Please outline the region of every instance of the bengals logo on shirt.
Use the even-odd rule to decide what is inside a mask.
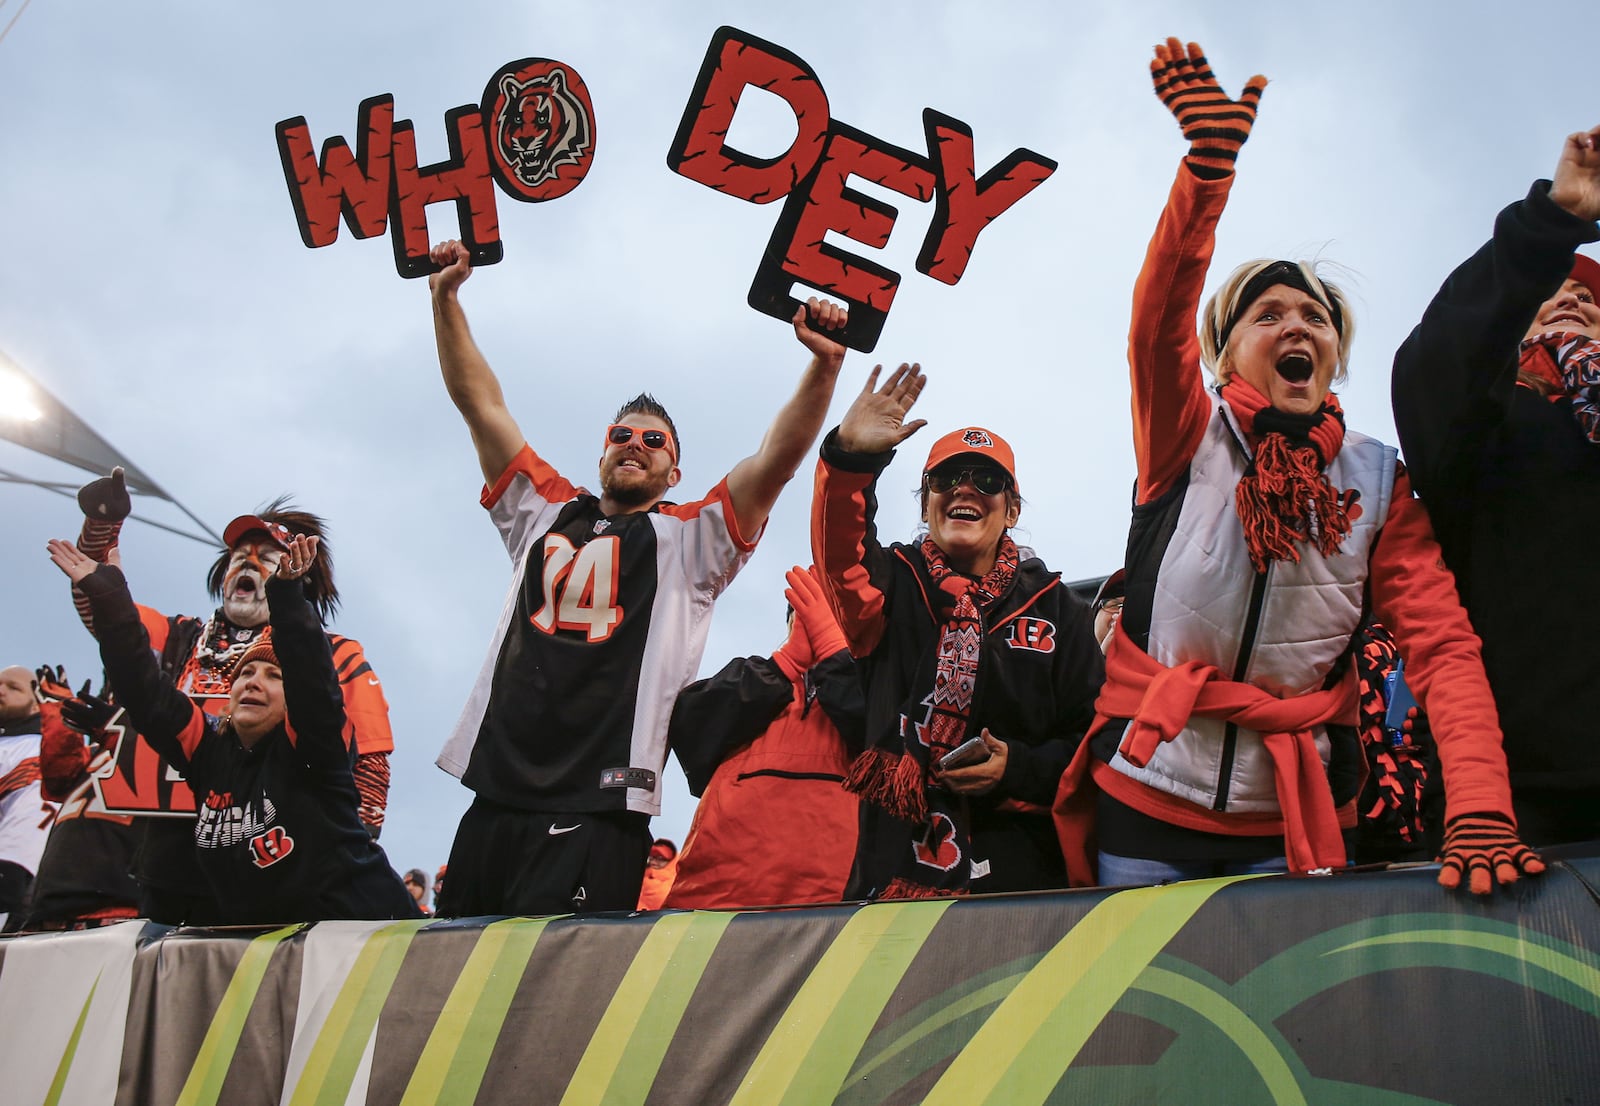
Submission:
[[[259,869],[264,869],[288,856],[296,846],[293,839],[281,826],[275,826],[250,839],[249,844],[254,865]]]
[[[1056,645],[1056,625],[1047,619],[1028,617],[1019,617],[1010,623],[1007,628],[1008,632],[1004,642],[1014,649],[1026,649],[1048,654],[1054,652]]]

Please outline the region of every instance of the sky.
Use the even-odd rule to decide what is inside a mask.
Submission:
[[[671,172],[665,160],[710,40],[726,24],[786,48],[817,72],[835,120],[919,152],[926,106],[969,124],[980,172],[1021,146],[1058,161],[1057,172],[982,232],[961,282],[947,287],[913,269],[933,206],[863,187],[900,211],[884,251],[840,242],[901,273],[901,285],[875,352],[848,355],[827,425],[835,425],[874,363],[920,362],[930,381],[914,412],[931,426],[906,444],[881,484],[880,530],[891,539],[913,534],[919,467],[935,434],[976,422],[1011,440],[1026,501],[1018,535],[1068,580],[1103,575],[1121,563],[1133,473],[1125,354],[1131,287],[1185,145],[1148,82],[1150,47],[1170,34],[1201,42],[1230,94],[1258,71],[1271,79],[1221,227],[1208,292],[1239,261],[1262,256],[1325,258],[1351,293],[1358,322],[1350,380],[1338,388],[1351,427],[1393,442],[1387,378],[1393,354],[1446,274],[1487,238],[1495,213],[1552,170],[1564,136],[1599,122],[1591,53],[1571,51],[1571,7],[1489,4],[1356,3],[1292,7],[1045,3],[587,3],[208,4],[0,0],[0,201],[8,256],[0,272],[0,350],[216,530],[283,492],[329,519],[344,605],[333,627],[362,641],[389,698],[397,746],[384,845],[396,869],[443,864],[469,793],[433,763],[482,661],[512,569],[477,499],[481,480],[467,432],[439,383],[426,282],[398,277],[387,238],[302,245],[273,136],[279,120],[305,115],[314,140],[355,135],[358,103],[385,92],[414,126],[423,165],[447,157],[444,112],[477,101],[495,70],[524,56],[558,59],[582,75],[596,108],[596,161],[578,189],[541,205],[497,195],[504,261],[477,269],[461,294],[476,335],[530,444],[576,483],[593,482],[603,428],[622,399],[650,389],[672,410],[684,444],[682,493],[703,493],[758,442],[807,360],[788,326],[746,307],[745,296],[781,206],[747,204]],[[34,487],[0,482],[0,664],[62,663],[81,682],[99,663],[43,543],[78,531],[76,503]],[[783,639],[783,571],[808,561],[809,466],[779,501],[756,555],[718,604],[702,674],[739,655],[769,654]],[[216,550],[130,521],[122,552],[136,599],[169,613],[209,614],[203,579]],[[774,97],[749,93],[728,141],[759,157],[781,153],[795,129]],[[75,485],[90,476],[0,440],[0,469]],[[673,764],[655,832],[683,841],[694,804]],[[432,239],[457,236],[453,204],[428,211]],[[183,525],[169,504],[138,504],[153,519]]]

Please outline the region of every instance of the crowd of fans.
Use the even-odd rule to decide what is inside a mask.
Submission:
[[[1594,548],[1600,493],[1600,264],[1575,250],[1600,238],[1600,127],[1565,139],[1553,174],[1499,214],[1490,243],[1451,274],[1394,361],[1397,449],[1348,427],[1331,386],[1347,373],[1355,321],[1346,295],[1306,261],[1247,260],[1201,305],[1215,237],[1267,81],[1254,77],[1230,100],[1195,43],[1157,46],[1151,79],[1189,144],[1134,289],[1129,352],[1137,475],[1125,559],[1087,603],[1010,534],[1025,506],[1014,451],[1001,433],[970,425],[936,437],[920,470],[922,530],[905,543],[879,540],[876,486],[899,448],[925,425],[909,415],[929,380],[917,364],[871,373],[838,427],[822,438],[811,504],[812,566],[788,573],[788,634],[770,657],[739,658],[695,683],[713,605],[751,555],[780,493],[816,447],[844,358],[842,308],[812,298],[792,318],[808,361],[759,446],[700,497],[673,503],[683,449],[670,415],[648,394],[625,403],[604,431],[597,495],[567,479],[529,446],[469,328],[458,294],[472,270],[460,242],[435,246],[431,295],[443,383],[468,426],[486,485],[482,499],[512,561],[507,601],[489,653],[438,763],[475,793],[445,868],[396,874],[377,842],[388,790],[389,710],[358,642],[323,629],[339,600],[321,519],[280,501],[233,521],[207,583],[219,606],[209,618],[170,617],[135,604],[117,550],[129,504],[120,471],[84,486],[79,538],[48,543],[105,663],[106,686],[73,690],[59,669],[0,668],[0,915],[11,929],[79,928],[137,916],[175,924],[737,907],[1152,883],[1234,873],[1325,873],[1358,863],[1439,860],[1441,884],[1482,894],[1545,868],[1534,847],[1600,838],[1600,749],[1581,703],[1600,604],[1591,588],[1530,602],[1518,586]],[[700,803],[683,848],[649,833],[667,754],[675,752]],[[115,810],[89,802],[91,783],[114,760],[139,781]]]

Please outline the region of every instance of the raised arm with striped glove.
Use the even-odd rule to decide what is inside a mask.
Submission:
[[[1199,45],[1192,42],[1186,46],[1177,38],[1171,38],[1157,47],[1150,68],[1155,91],[1176,118],[1191,145],[1186,161],[1196,175],[1209,180],[1222,179],[1232,172],[1240,148],[1249,137],[1261,95],[1268,82],[1264,76],[1255,75],[1246,83],[1238,101],[1230,100],[1223,91]]]

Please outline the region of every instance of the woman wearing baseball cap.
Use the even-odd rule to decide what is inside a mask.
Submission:
[[[1012,448],[998,434],[977,426],[955,430],[934,442],[922,471],[920,498],[927,534],[919,541],[882,547],[875,526],[877,480],[901,442],[926,424],[904,420],[926,381],[918,367],[902,365],[877,389],[878,368],[821,450],[813,509],[813,555],[867,690],[867,746],[845,783],[862,797],[860,835],[846,898],[900,898],[1065,887],[1065,870],[1046,812],[1059,778],[1091,717],[1103,670],[1087,606],[1036,558],[1019,548],[1009,535],[1022,505]]]
[[[1450,830],[1440,882],[1455,887],[1465,870],[1479,893],[1544,866],[1516,837],[1495,715],[1474,635],[1393,447],[1347,429],[1330,384],[1346,372],[1353,326],[1349,302],[1307,262],[1258,260],[1236,268],[1194,321],[1238,150],[1248,136],[1266,78],[1252,77],[1238,102],[1227,99],[1198,46],[1168,39],[1150,66],[1157,91],[1191,141],[1135,288],[1130,344],[1137,488],[1125,564],[1125,603],[1111,641],[1096,725],[1064,780],[1056,814],[1075,883],[1094,879],[1090,827],[1098,844],[1098,883],[1124,885],[1252,871],[1333,869],[1347,863],[1342,831],[1354,827],[1363,756],[1353,730],[1356,700],[1350,645],[1369,606],[1400,642],[1417,697],[1433,717],[1450,801]]]

